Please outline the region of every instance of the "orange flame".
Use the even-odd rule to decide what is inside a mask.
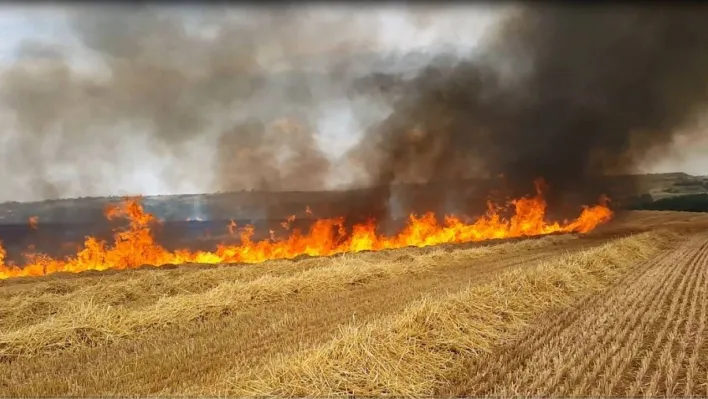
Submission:
[[[2,245],[2,241],[0,241],[0,265],[4,265],[4,261],[6,256],[6,251]],[[5,278],[10,277],[12,276],[6,276],[6,277],[3,275],[4,271],[0,271],[0,278]],[[2,270],[3,266],[0,266],[0,270]]]
[[[30,228],[32,229],[36,229],[38,228],[38,224],[39,218],[36,216],[32,216],[28,218],[28,223]]]
[[[83,248],[75,256],[62,259],[56,259],[43,255],[28,257],[29,262],[22,267],[4,264],[5,251],[0,245],[0,279],[22,276],[36,276],[59,272],[78,272],[89,270],[122,269],[135,268],[145,264],[155,265],[193,263],[257,263],[272,259],[293,258],[300,255],[323,256],[346,252],[400,248],[411,246],[421,247],[446,243],[460,243],[499,238],[507,238],[547,234],[559,232],[570,233],[587,233],[613,217],[613,212],[606,206],[604,197],[599,205],[584,208],[579,217],[572,221],[561,223],[547,223],[545,219],[546,203],[541,192],[541,186],[537,186],[537,195],[531,198],[525,197],[511,202],[515,212],[511,218],[506,219],[499,215],[499,208],[490,202],[487,214],[470,223],[466,223],[454,216],[447,216],[441,225],[432,212],[421,216],[411,215],[405,228],[391,237],[377,234],[375,221],[354,226],[350,235],[345,232],[343,218],[317,219],[306,234],[295,228],[286,239],[276,239],[271,231],[271,238],[258,241],[252,241],[254,226],[245,226],[240,235],[241,241],[240,245],[219,245],[215,251],[167,250],[156,242],[149,226],[155,219],[153,215],[145,212],[138,198],[128,198],[121,204],[108,207],[105,212],[108,219],[127,218],[130,222],[130,228],[125,231],[116,231],[112,246],[93,237],[87,237]],[[295,217],[291,217],[283,224],[289,228]]]
[[[227,227],[230,235],[235,235],[236,231],[237,225],[233,220],[230,220],[230,222]]]
[[[283,222],[281,222],[281,225],[284,229],[289,230],[292,223],[293,222],[296,220],[296,216],[295,215],[291,215]]]

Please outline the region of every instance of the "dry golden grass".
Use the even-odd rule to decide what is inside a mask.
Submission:
[[[559,312],[550,313],[534,323],[534,329],[527,330],[492,353],[467,360],[446,388],[445,393],[454,395],[629,396],[682,396],[706,395],[708,366],[705,325],[707,297],[708,240],[702,233],[687,240],[678,248],[635,269],[617,282],[605,294],[588,297],[583,302]]]
[[[264,367],[253,370],[235,370],[227,392],[242,395],[324,396],[329,395],[433,395],[463,358],[491,351],[494,345],[515,330],[522,328],[539,312],[570,304],[572,300],[608,286],[612,279],[639,260],[647,258],[675,239],[675,235],[665,232],[651,232],[622,239],[576,254],[561,257],[530,269],[519,269],[501,275],[492,282],[438,298],[427,298],[410,306],[402,314],[363,325],[350,325],[328,343],[289,356],[276,358]]]
[[[44,293],[36,297],[25,297],[16,294],[0,306],[0,315],[3,322],[0,332],[0,358],[28,355],[85,345],[100,345],[173,324],[186,323],[208,315],[237,312],[267,303],[281,301],[296,295],[342,290],[375,280],[390,279],[397,276],[418,274],[491,255],[547,246],[576,239],[572,236],[552,236],[539,239],[452,251],[430,250],[415,257],[402,252],[396,257],[347,255],[317,260],[317,264],[298,272],[262,273],[257,276],[252,273],[246,278],[228,279],[229,274],[242,278],[247,268],[236,269],[236,272],[225,269],[200,270],[171,281],[143,272],[139,277],[104,285],[96,284],[73,290],[63,295],[54,292]],[[214,284],[215,275],[221,271],[223,275],[221,282]],[[199,280],[206,275],[205,282]]]
[[[0,396],[186,395],[271,393],[288,395],[357,394],[514,394],[597,395],[706,393],[708,373],[708,335],[706,327],[706,274],[701,237],[694,232],[708,219],[689,214],[633,212],[621,226],[604,229],[584,237],[556,236],[478,247],[443,247],[399,250],[228,267],[185,267],[42,277],[0,281]],[[677,232],[653,230],[654,225],[668,226]],[[649,231],[617,239],[617,233]],[[665,250],[680,239],[682,246],[674,251]],[[582,341],[581,351],[570,350]]]

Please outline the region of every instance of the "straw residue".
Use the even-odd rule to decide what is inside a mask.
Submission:
[[[1,305],[0,317],[4,324],[0,328],[0,359],[34,355],[60,349],[101,345],[122,339],[139,337],[143,332],[198,320],[202,318],[249,310],[259,305],[285,300],[296,295],[331,292],[354,286],[405,275],[415,275],[491,255],[549,245],[572,237],[547,237],[545,238],[490,246],[462,249],[449,252],[441,248],[416,255],[410,250],[402,250],[400,256],[350,255],[328,258],[322,267],[315,267],[291,274],[264,274],[256,278],[228,280],[201,290],[175,287],[172,283],[163,287],[170,291],[146,290],[146,283],[136,282],[103,287],[103,292],[98,292],[99,285],[84,292],[80,290],[70,292],[63,298],[58,294],[49,294],[16,304],[18,313]],[[120,297],[133,298],[142,295],[150,295],[151,302],[141,301],[144,306],[139,307],[121,306]],[[150,280],[152,285],[159,285],[153,274],[147,273],[141,278]],[[13,297],[11,301],[18,301],[20,297]],[[187,282],[193,279],[182,279]]]
[[[362,325],[352,324],[342,329],[339,335],[325,344],[274,359],[262,368],[254,370],[235,370],[226,390],[231,394],[248,395],[323,396],[328,395],[399,395],[408,396],[431,395],[443,384],[449,372],[465,358],[489,351],[513,332],[523,327],[540,312],[567,305],[578,298],[608,287],[616,276],[668,246],[677,237],[673,233],[654,231],[620,239],[579,253],[564,255],[529,269],[517,269],[500,275],[488,284],[472,286],[462,291],[435,298],[428,297],[411,305],[402,313]]]

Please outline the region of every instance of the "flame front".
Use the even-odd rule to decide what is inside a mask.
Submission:
[[[28,218],[28,223],[31,229],[35,230],[38,228],[38,224],[39,218],[36,216],[32,216]]]
[[[75,256],[62,259],[56,259],[43,255],[28,256],[28,263],[23,266],[5,265],[6,251],[0,245],[0,279],[23,276],[37,276],[60,272],[78,272],[89,270],[122,269],[136,268],[144,264],[155,265],[193,263],[257,263],[272,259],[294,258],[300,255],[325,256],[341,253],[400,248],[411,246],[421,247],[449,243],[457,243],[558,233],[586,233],[612,218],[613,214],[602,199],[599,205],[584,208],[579,217],[572,221],[561,223],[547,223],[545,219],[546,203],[539,184],[536,197],[518,199],[510,203],[514,208],[514,215],[507,219],[500,216],[499,208],[490,203],[487,214],[470,223],[466,223],[454,216],[448,216],[441,225],[432,212],[421,216],[411,215],[405,228],[396,235],[388,236],[377,234],[375,221],[354,226],[350,234],[345,231],[343,218],[317,219],[306,234],[294,228],[287,239],[267,239],[253,242],[254,227],[246,226],[240,234],[241,243],[237,245],[219,245],[214,252],[182,250],[169,251],[156,242],[149,226],[156,218],[144,210],[138,198],[128,198],[121,204],[107,208],[106,215],[107,219],[126,218],[131,222],[129,230],[116,232],[112,246],[93,237],[86,237],[83,248]],[[288,229],[293,219],[289,218],[282,225]],[[232,221],[228,229],[234,234],[235,225]]]

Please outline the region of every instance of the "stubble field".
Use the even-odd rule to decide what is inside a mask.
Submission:
[[[136,395],[284,395],[288,396],[359,395],[509,395],[708,396],[708,228],[708,215],[649,211],[628,213],[588,235],[559,235],[480,245],[429,247],[272,262],[245,266],[157,268],[138,270],[0,280],[0,396]]]

